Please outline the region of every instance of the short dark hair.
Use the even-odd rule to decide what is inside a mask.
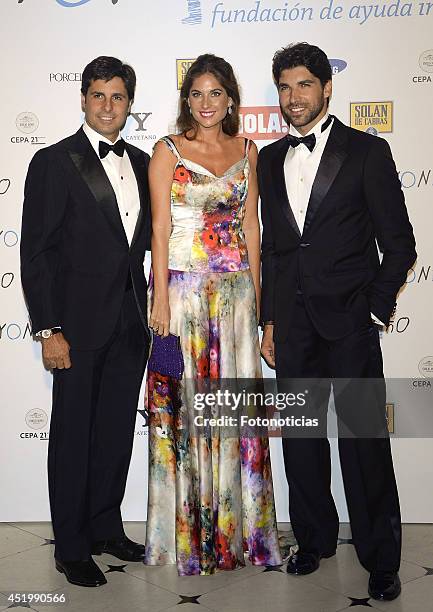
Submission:
[[[127,91],[129,100],[133,100],[134,98],[136,83],[136,75],[134,69],[117,58],[108,56],[99,56],[88,64],[85,68],[82,74],[82,79],[81,92],[85,97],[92,81],[101,79],[107,82],[116,77],[120,77],[123,81]]]
[[[179,108],[179,112],[176,124],[180,133],[191,140],[195,138],[197,130],[197,125],[190,111],[188,104],[188,99],[194,80],[198,77],[204,74],[209,73],[213,75],[224,89],[232,100],[231,114],[227,113],[226,117],[222,120],[222,126],[223,132],[230,136],[236,136],[239,130],[239,118],[240,96],[239,87],[231,65],[225,60],[212,54],[203,54],[198,57],[190,67],[187,72],[180,91]],[[186,134],[192,131],[192,135],[187,137]]]
[[[276,85],[278,84],[282,71],[300,66],[305,66],[313,75],[319,79],[323,87],[328,81],[332,80],[332,70],[327,55],[318,47],[302,41],[301,43],[291,44],[277,51],[273,57],[272,68],[273,78]]]

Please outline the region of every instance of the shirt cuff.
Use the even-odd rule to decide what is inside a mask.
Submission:
[[[268,320],[266,321],[264,321],[260,322],[260,326],[262,329],[263,330],[266,325],[274,325],[274,321]]]
[[[385,326],[385,324],[372,313],[370,313],[371,317],[371,318],[373,321],[375,323],[382,326]]]

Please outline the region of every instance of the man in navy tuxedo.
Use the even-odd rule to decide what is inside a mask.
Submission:
[[[301,42],[278,51],[273,58],[273,77],[278,90],[281,110],[289,126],[288,136],[260,150],[258,171],[263,229],[262,252],[262,290],[261,313],[263,328],[262,354],[270,365],[275,366],[278,380],[306,378],[323,381],[315,391],[315,397],[325,415],[331,387],[323,382],[332,380],[337,414],[343,417],[349,408],[347,397],[355,400],[358,420],[375,421],[385,430],[385,389],[378,327],[388,324],[395,308],[396,296],[416,258],[415,243],[395,165],[386,140],[347,127],[329,113],[328,106],[332,91],[332,71],[326,54],[316,46]],[[394,599],[400,592],[399,570],[401,542],[400,512],[388,434],[377,435],[340,436],[339,453],[354,545],[362,565],[370,572],[369,594],[376,599]],[[289,560],[287,571],[292,574],[307,574],[317,569],[321,558],[335,555],[339,522],[330,487],[330,451],[327,437],[305,438],[283,438],[283,451],[290,498],[289,503],[291,523],[300,549]],[[357,392],[368,388],[370,379],[373,392],[365,403]],[[354,381],[341,393],[335,393],[341,379]],[[384,256],[379,261],[377,245]]]
[[[102,56],[90,62],[83,71],[81,97],[85,121],[77,133],[37,153],[31,161],[26,182],[22,224],[21,265],[22,282],[34,334],[41,338],[44,363],[53,371],[53,401],[48,458],[50,504],[56,545],[55,552],[56,567],[71,583],[86,586],[100,586],[107,580],[90,555],[105,552],[127,561],[142,561],[145,547],[126,538],[120,512],[131,455],[137,403],[149,347],[149,333],[146,316],[146,282],[143,270],[144,251],[150,248],[150,220],[147,172],[149,156],[121,139],[119,134],[125,123],[134,98],[136,79],[133,69],[116,58]]]

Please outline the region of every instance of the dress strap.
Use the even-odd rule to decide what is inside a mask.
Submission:
[[[251,142],[251,140],[247,138],[244,138],[245,142],[245,157],[249,156],[248,155],[249,150]]]
[[[172,152],[177,158],[179,161],[181,158],[181,156],[174,142],[170,137],[167,136],[161,137],[158,142],[160,142],[161,141],[165,143]]]

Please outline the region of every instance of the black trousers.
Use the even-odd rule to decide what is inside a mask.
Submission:
[[[378,428],[385,423],[385,388],[378,327],[371,323],[362,325],[347,337],[334,341],[324,340],[313,326],[304,303],[302,295],[298,295],[289,338],[285,343],[275,343],[277,379],[304,378],[319,380],[315,394],[316,408],[319,414],[326,413],[331,389],[329,378],[344,379],[355,379],[354,384],[338,389],[339,381],[335,381],[334,398],[337,415],[347,424],[346,411],[353,413],[354,401],[360,417],[358,424],[376,421]],[[364,429],[358,437],[339,437],[339,453],[344,486],[352,532],[352,538],[361,564],[368,570],[398,571],[400,563],[401,541],[401,525],[399,503],[388,436],[366,438]],[[283,449],[286,474],[289,486],[289,510],[292,527],[301,551],[329,554],[336,549],[339,521],[330,487],[331,477],[330,446],[326,435],[318,438],[283,437]],[[367,385],[367,400],[358,395],[365,390],[360,379],[376,379],[371,388]]]
[[[53,403],[48,454],[48,472],[51,514],[56,545],[55,557],[67,561],[90,558],[91,542],[119,537],[124,534],[120,509],[125,489],[133,442],[137,406],[148,350],[148,340],[136,306],[133,292],[130,288],[125,294],[119,318],[114,333],[105,346],[97,350],[79,351],[72,348],[70,353],[72,366],[69,370],[54,370]]]

